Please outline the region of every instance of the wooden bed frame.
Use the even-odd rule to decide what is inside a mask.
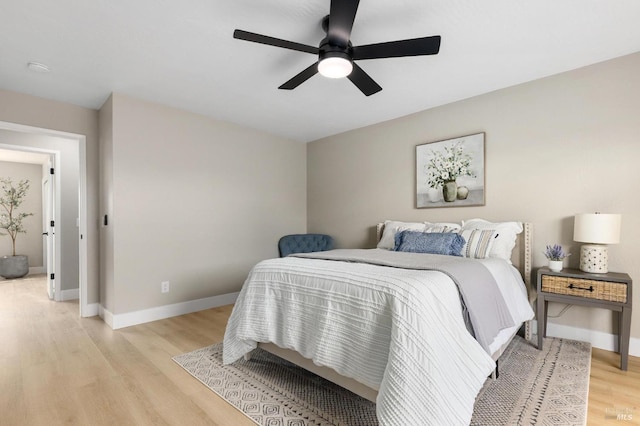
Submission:
[[[353,379],[341,375],[331,368],[314,364],[312,360],[305,358],[294,350],[281,348],[273,343],[259,343],[258,347],[305,369],[369,400],[375,402],[378,393],[378,389],[371,388]],[[519,234],[512,255],[512,263],[520,272],[526,285],[530,303],[532,303],[531,279],[532,239],[532,223],[523,223],[523,232]],[[492,357],[496,363],[510,342],[519,330],[515,330],[513,334],[502,347],[495,352]],[[530,323],[526,321],[522,327],[525,339],[531,340]],[[382,223],[377,225],[377,242],[381,238],[384,227]],[[244,359],[250,359],[251,354],[247,354]]]

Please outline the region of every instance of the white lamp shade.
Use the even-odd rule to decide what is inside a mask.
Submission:
[[[621,214],[606,214],[594,213],[592,214],[576,214],[574,224],[574,241],[601,244],[616,244],[620,242]]]

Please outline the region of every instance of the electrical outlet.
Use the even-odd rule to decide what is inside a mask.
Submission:
[[[170,282],[168,281],[165,281],[161,282],[161,292],[164,293],[168,293],[170,290]]]

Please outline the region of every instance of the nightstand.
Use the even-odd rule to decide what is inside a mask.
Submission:
[[[538,348],[542,349],[543,339],[546,335],[547,315],[547,306],[549,301],[575,305],[579,305],[603,308],[619,312],[619,337],[618,342],[621,361],[620,366],[621,370],[627,370],[632,306],[632,280],[628,274],[611,272],[602,274],[587,273],[576,269],[564,269],[559,272],[554,272],[546,268],[542,268],[537,271],[537,310],[538,332]]]

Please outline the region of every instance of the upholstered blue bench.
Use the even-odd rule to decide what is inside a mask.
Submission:
[[[280,257],[285,257],[290,254],[295,253],[306,253],[311,252],[324,251],[333,249],[333,240],[331,236],[323,234],[293,234],[284,236],[279,240],[278,245]]]

